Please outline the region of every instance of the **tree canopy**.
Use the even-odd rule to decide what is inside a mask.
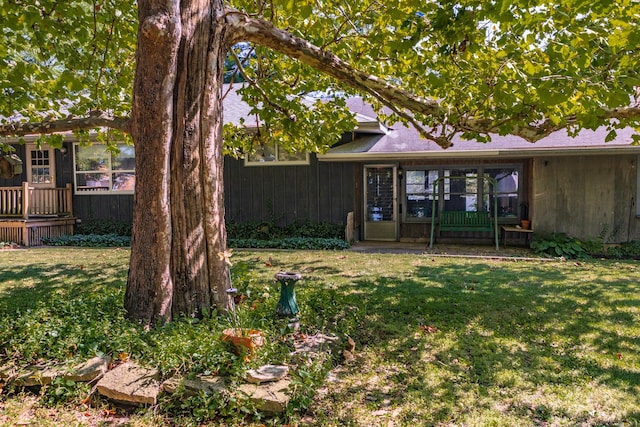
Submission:
[[[640,4],[634,0],[588,2],[580,0],[562,2],[494,1],[427,2],[402,0],[390,1],[255,1],[228,1],[226,12],[230,31],[241,29],[237,40],[251,43],[230,48],[229,60],[250,84],[243,92],[267,128],[264,137],[276,135],[280,143],[292,148],[322,150],[338,132],[352,125],[343,108],[321,102],[313,112],[300,103],[299,95],[317,91],[343,95],[360,94],[377,107],[387,106],[393,113],[386,119],[413,123],[427,137],[446,147],[454,132],[484,141],[487,133],[516,134],[533,141],[566,126],[573,131],[601,126],[639,126],[638,88],[640,84]],[[5,136],[107,126],[127,133],[131,101],[138,20],[136,5],[128,0],[38,1],[0,0],[0,89],[2,93],[0,134]]]

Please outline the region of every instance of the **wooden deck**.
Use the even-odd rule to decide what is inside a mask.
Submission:
[[[13,242],[25,246],[37,246],[42,245],[42,238],[49,237],[57,237],[73,234],[73,229],[75,222],[72,205],[72,193],[70,183],[64,188],[31,188],[26,182],[20,187],[0,187],[0,242]]]
[[[42,238],[53,238],[65,235],[72,235],[74,230],[75,218],[66,217],[68,218],[36,218],[11,220],[7,219],[0,219],[0,241],[5,242],[13,242],[23,246],[38,246],[42,245]]]

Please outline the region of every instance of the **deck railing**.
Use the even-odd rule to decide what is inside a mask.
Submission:
[[[22,187],[0,187],[0,217],[14,217],[27,219],[34,217],[63,216],[73,216],[71,184],[67,184],[65,188],[37,188],[29,187],[28,183],[23,183]]]

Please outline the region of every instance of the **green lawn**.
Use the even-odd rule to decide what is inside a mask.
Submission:
[[[303,383],[317,392],[310,403],[302,392],[286,419],[258,422],[278,425],[282,423],[333,426],[357,425],[558,426],[639,425],[640,417],[640,266],[637,261],[523,262],[433,257],[429,255],[363,254],[348,252],[292,251],[235,251],[232,258],[238,271],[234,285],[249,293],[256,323],[268,329],[268,342],[279,342],[278,322],[272,319],[279,292],[272,276],[280,270],[300,272],[305,279],[296,286],[303,332],[310,334],[319,331],[352,337],[356,344],[356,359],[344,365],[338,358],[329,382],[318,383],[309,372]],[[2,363],[24,359],[80,357],[93,351],[129,354],[131,358],[161,366],[163,372],[179,371],[196,373],[225,367],[233,374],[242,369],[236,362],[231,369],[223,348],[216,344],[203,348],[202,338],[223,327],[220,321],[182,322],[145,334],[122,319],[121,300],[126,279],[128,251],[115,249],[35,249],[0,251],[0,339]],[[159,425],[172,418],[172,406],[161,404],[152,415],[149,411],[127,416],[131,425]],[[0,425],[16,421],[18,400],[26,398],[17,390],[1,394]],[[253,363],[281,362],[287,352],[277,345],[270,345]],[[58,420],[87,408],[57,402]],[[181,414],[173,422],[218,425],[219,421],[195,420]],[[225,422],[251,424],[239,413],[229,414]]]

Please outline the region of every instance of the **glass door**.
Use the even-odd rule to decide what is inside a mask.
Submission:
[[[27,176],[30,187],[39,188],[55,188],[55,174],[54,149],[43,145],[43,147],[39,148],[29,143],[26,148],[27,156]]]
[[[364,203],[365,207],[364,236],[364,240],[373,240],[396,241],[398,237],[397,179],[397,169],[395,165],[373,165],[364,167]]]

